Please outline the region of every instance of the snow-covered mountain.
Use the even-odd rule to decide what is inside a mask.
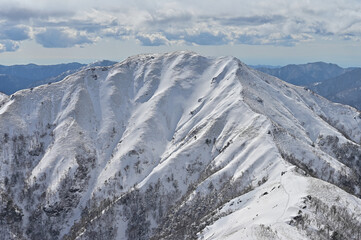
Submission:
[[[177,52],[161,55],[141,55],[133,57],[111,67],[101,67],[86,69],[69,76],[60,82],[17,92],[11,97],[0,95],[0,189],[1,193],[0,218],[0,235],[4,239],[315,239],[359,239],[361,234],[361,114],[353,108],[333,103],[301,87],[297,87],[252,69],[233,57],[208,58],[189,52]]]
[[[70,69],[63,72],[58,75],[54,75],[50,77],[33,82],[30,86],[26,88],[31,88],[45,84],[48,84],[60,81],[69,75],[70,75],[76,72],[84,70],[89,68],[100,67],[104,67],[111,66],[117,63],[117,62],[106,60],[102,60],[100,61],[96,61],[92,63],[86,65],[84,64],[80,67],[76,69]]]

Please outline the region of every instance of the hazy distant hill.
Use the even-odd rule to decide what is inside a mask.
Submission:
[[[87,65],[83,65],[81,68],[75,69],[70,69],[64,72],[63,72],[59,75],[53,76],[49,78],[44,79],[34,82],[29,86],[27,87],[34,87],[49,83],[57,82],[62,80],[63,79],[67,76],[74,73],[87,68],[95,67],[110,66],[115,64],[117,62],[106,60],[101,60],[103,61],[98,61],[91,63]]]
[[[297,65],[293,64],[278,68],[270,68],[266,67],[256,68],[258,70],[277,77],[290,83],[298,85],[305,86],[331,78],[338,76],[350,70],[351,69],[345,69],[335,64],[320,62],[316,62],[314,63],[310,63]]]
[[[343,74],[334,78],[328,79],[320,83],[319,83],[309,87],[317,93],[327,98],[332,101],[341,103],[356,107],[356,108],[361,109],[361,68],[359,68]]]
[[[87,67],[100,66],[107,66],[115,64],[115,62],[104,60],[87,65],[85,64],[75,63],[77,62],[72,63],[52,65],[38,65],[34,64],[20,65],[6,66],[0,65],[0,92],[10,95],[19,90],[37,86],[51,82],[55,82],[61,80],[68,75]]]
[[[251,68],[258,69],[262,69],[260,68],[264,69],[262,68],[269,69],[273,69],[280,68],[283,66],[277,65],[247,65],[250,66]]]
[[[342,68],[335,64],[320,62],[315,63],[311,63],[298,65],[288,65],[280,68],[268,67],[254,67],[258,70],[277,77],[287,82],[297,85],[306,86],[321,95],[332,101],[352,106],[361,110],[361,68]]]
[[[0,91],[6,94],[11,94],[21,89],[28,88],[32,83],[59,75],[69,70],[76,70],[86,65],[78,63],[67,63],[69,64],[47,65],[36,65],[34,64],[22,65],[4,66],[0,65]]]

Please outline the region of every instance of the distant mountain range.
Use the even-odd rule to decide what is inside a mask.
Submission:
[[[361,68],[343,68],[335,64],[320,62],[303,64],[292,64],[284,66],[256,65],[250,66],[260,71],[279,78],[285,81],[296,85],[303,86],[332,101],[349,105],[361,110]],[[4,66],[0,65],[0,92],[10,95],[20,90],[34,87],[49,83],[57,82],[63,79],[67,76],[84,69],[99,66],[111,66],[117,62],[104,60],[92,63],[88,65],[74,62],[74,63],[51,65],[38,65],[32,64],[24,65]]]
[[[313,63],[301,64],[298,65],[292,64],[284,66],[285,67],[275,68],[264,67],[256,68],[259,70],[270,75],[275,76],[292,84],[299,85],[307,86],[314,83],[323,81],[327,79],[335,77],[347,72],[347,71],[352,70],[347,68],[343,68],[335,64],[320,62]]]
[[[335,64],[320,62],[314,62],[316,63],[311,63],[296,65],[293,64],[278,68],[270,67],[254,67],[258,70],[268,74],[272,75],[290,83],[301,86],[304,86],[310,89],[324,97],[332,101],[349,105],[361,110],[361,68],[343,68]]]
[[[361,68],[358,68],[351,71],[349,71],[343,74],[333,78],[331,78],[317,84],[310,86],[311,89],[317,93],[327,98],[332,101],[341,103],[349,105],[361,110]]]
[[[99,66],[109,66],[115,64],[116,62],[106,60],[105,60],[92,63],[88,65],[74,62],[74,63],[61,64],[53,65],[38,65],[34,64],[20,65],[6,66],[0,65],[0,91],[8,95],[12,94],[20,90],[37,86],[48,83],[60,81],[65,77],[71,74],[81,70],[84,68]]]
[[[251,67],[251,68],[258,69],[262,68],[269,69],[273,69],[280,68],[283,66],[277,65],[247,65]]]

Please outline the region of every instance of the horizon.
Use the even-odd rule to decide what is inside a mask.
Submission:
[[[101,59],[93,60],[95,59],[90,60],[78,59],[70,59],[67,61],[62,62],[60,61],[43,62],[44,61],[36,62],[23,62],[12,64],[1,64],[0,62],[0,66],[10,67],[13,66],[24,66],[28,65],[47,66],[55,65],[68,64],[76,63],[79,64],[88,65],[97,62],[105,61],[109,61],[119,63],[125,60],[129,57],[144,54],[144,55],[149,54],[158,54],[156,53],[138,53],[140,54],[129,55],[129,56],[119,60],[115,59]],[[340,67],[345,68],[357,68],[361,66],[354,66],[352,65],[346,66],[333,62],[322,61],[320,60],[304,62],[293,63],[291,62],[286,64],[280,65],[264,63],[260,62],[261,63],[255,62],[257,63],[249,63],[242,61],[239,57],[235,56],[232,56],[239,59],[247,65],[253,67],[279,68],[284,67],[290,65],[299,65],[312,64],[319,63],[334,64]],[[222,55],[217,56],[206,56],[209,57],[222,57]],[[163,52],[163,53],[167,53],[168,52]],[[174,51],[172,52],[176,52],[178,51]],[[180,51],[182,50],[177,50]],[[204,54],[199,54],[202,55]]]

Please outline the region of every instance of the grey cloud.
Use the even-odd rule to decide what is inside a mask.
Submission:
[[[29,27],[23,26],[15,26],[11,27],[7,26],[1,26],[0,33],[0,39],[4,39],[11,40],[20,41],[25,40],[30,38],[29,31]]]
[[[182,12],[158,12],[152,15],[152,17],[148,23],[149,24],[154,25],[165,25],[180,24],[184,24],[193,20],[193,16],[190,12],[186,12],[184,11]]]
[[[0,21],[4,20],[12,24],[7,28],[3,28],[0,23],[0,39],[20,41],[30,37],[26,27],[15,27],[20,24],[34,30],[36,41],[45,47],[68,47],[93,43],[95,38],[135,39],[144,46],[154,46],[167,45],[179,42],[188,44],[209,45],[223,45],[231,43],[258,45],[291,46],[312,39],[302,36],[306,34],[314,36],[338,36],[345,39],[356,40],[361,39],[361,31],[358,25],[361,19],[357,13],[361,8],[361,4],[356,1],[349,4],[342,0],[331,0],[326,3],[320,0],[314,0],[312,5],[299,1],[277,1],[272,4],[265,0],[251,2],[231,0],[223,2],[201,0],[197,1],[172,1],[160,0],[155,3],[137,1],[124,7],[111,1],[107,2],[100,6],[98,1],[94,0],[88,1],[80,0],[71,2],[69,6],[59,6],[59,11],[47,1],[41,11],[37,10],[28,3],[28,8],[21,6],[4,7],[0,9]],[[73,29],[72,34],[63,29]],[[340,4],[343,8],[337,8]]]
[[[258,36],[250,35],[246,34],[242,34],[236,39],[237,41],[237,43],[252,45],[257,45],[261,44],[260,39],[262,39]]]
[[[271,36],[266,36],[268,35],[263,36],[258,34],[241,34],[237,37],[236,42],[238,43],[252,45],[267,45],[282,46],[289,47],[293,46],[302,40],[306,40],[305,37],[299,37],[299,39],[296,38],[290,35],[281,35],[277,37]]]
[[[187,44],[208,45],[222,45],[227,44],[231,41],[230,40],[227,35],[226,35],[222,33],[213,33],[209,31],[205,31],[197,33],[191,34],[188,33],[184,31],[181,32],[176,34],[172,33],[163,32],[163,34],[167,40],[172,41],[181,41]]]
[[[131,34],[133,33],[129,30],[123,27],[108,27],[106,28],[101,30],[101,35],[104,37],[108,37],[117,39],[121,39],[125,37],[133,35]]]
[[[59,11],[49,10],[49,11],[33,9],[21,7],[14,7],[6,8],[6,7],[0,9],[0,19],[5,19],[16,22],[25,21],[27,21],[31,19],[47,19],[50,17],[63,17],[67,16],[68,17],[73,15],[74,13],[71,11]]]
[[[15,41],[7,40],[0,40],[0,53],[3,52],[13,52],[17,50],[18,50],[19,46],[19,43]]]
[[[336,34],[336,33],[330,30],[326,22],[315,21],[311,23],[310,24],[309,28],[308,28],[310,32],[316,34],[316,35],[325,36],[331,36]]]
[[[218,17],[214,18],[214,20],[219,21],[221,25],[225,25],[230,26],[228,25],[235,26],[245,26],[243,25],[249,26],[260,25],[268,23],[279,23],[285,21],[286,19],[284,16],[278,15],[263,16],[259,15],[258,15],[246,17],[243,16],[227,18],[222,18]]]
[[[55,22],[39,21],[36,25],[40,27],[47,27],[51,28],[64,27],[70,27],[79,31],[85,31],[91,33],[95,33],[107,28],[117,27],[118,25],[117,21],[113,21],[109,23],[101,23],[93,22],[90,20],[86,20],[70,19],[65,21],[63,20]]]
[[[47,48],[63,48],[72,47],[77,45],[90,44],[94,42],[86,35],[81,35],[79,32],[73,33],[68,32],[67,30],[61,29],[48,29],[44,32],[40,33],[35,36],[35,39],[38,43]]]
[[[344,34],[340,37],[344,40],[353,41],[361,41],[361,37],[358,35],[357,35],[350,33],[345,33],[347,34]]]
[[[203,32],[193,35],[186,35],[183,39],[188,43],[192,43],[200,45],[221,45],[229,43],[229,41],[227,38],[227,36],[221,33],[215,34],[210,33],[212,32]]]
[[[136,39],[142,44],[140,45],[147,46],[157,46],[166,45],[168,41],[163,35],[159,34],[138,34],[136,37]]]

